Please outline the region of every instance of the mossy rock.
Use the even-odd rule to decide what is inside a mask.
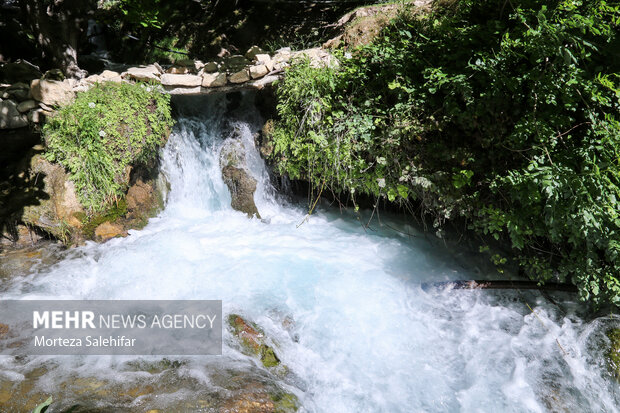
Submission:
[[[274,413],[289,413],[296,412],[300,406],[298,398],[294,394],[290,393],[280,393],[282,394],[271,395],[272,400],[274,403]]]
[[[273,348],[265,343],[265,336],[263,330],[254,323],[247,321],[237,314],[230,314],[228,318],[228,323],[234,336],[238,339],[243,353],[252,356],[259,358],[264,367],[269,368],[283,367]]]
[[[614,376],[618,380],[620,380],[620,328],[616,328],[608,330],[606,334],[610,341],[610,347],[607,355],[610,367]]]
[[[101,213],[105,211],[121,197],[125,195],[130,185],[129,178],[131,169],[137,166],[152,164],[157,158],[159,149],[166,143],[173,124],[171,113],[169,96],[161,93],[156,86],[148,84],[134,84],[108,82],[101,84],[97,84],[87,91],[78,94],[74,102],[58,110],[48,121],[42,131],[47,147],[45,157],[50,161],[60,165],[68,171],[75,185],[77,194],[82,205],[91,213]]]

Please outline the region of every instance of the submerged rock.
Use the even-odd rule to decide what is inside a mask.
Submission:
[[[254,199],[257,182],[250,174],[247,170],[245,164],[245,152],[242,143],[235,139],[229,139],[225,144],[220,153],[220,167],[222,171],[222,176],[224,181],[228,187],[231,194],[231,205],[233,209],[246,213],[250,217],[255,216],[260,218]]]
[[[26,371],[21,379],[0,378],[0,411],[31,412],[34,407],[51,396],[53,400],[50,409],[56,412],[121,412],[129,411],[152,412],[184,412],[205,411],[222,413],[243,412],[292,413],[299,409],[300,404],[296,395],[287,390],[269,373],[254,366],[237,367],[212,364],[203,370],[208,379],[207,383],[198,381],[187,373],[185,362],[173,361],[165,359],[158,361],[142,362],[138,360],[129,362],[128,375],[121,380],[115,380],[97,375],[66,375],[52,364],[45,365]],[[0,324],[0,335],[9,331]],[[156,369],[149,368],[150,364],[156,364]],[[49,383],[44,388],[41,382]]]

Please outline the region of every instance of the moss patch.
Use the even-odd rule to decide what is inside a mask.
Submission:
[[[279,394],[271,395],[271,398],[274,403],[274,413],[289,413],[296,412],[299,408],[299,403],[298,399],[294,394],[290,393],[283,393]]]
[[[91,217],[84,216],[83,225],[83,229],[82,229],[84,236],[88,239],[94,239],[95,235],[95,229],[104,222],[114,222],[124,217],[127,213],[127,204],[125,199],[120,199],[118,202],[110,207],[104,212],[96,214]]]
[[[238,339],[243,353],[252,356],[259,358],[264,367],[269,368],[281,367],[281,363],[272,347],[266,344],[264,338],[264,333],[256,324],[245,320],[240,316],[236,314],[230,314],[228,318],[228,323],[234,336]]]
[[[611,343],[610,348],[607,354],[610,367],[616,379],[620,381],[620,328],[615,328],[607,331],[607,336],[610,340]]]

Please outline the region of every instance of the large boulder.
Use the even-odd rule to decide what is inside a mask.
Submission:
[[[18,111],[19,106],[17,103],[11,100],[4,100],[0,102],[0,129],[14,129],[24,127],[28,125],[28,122],[26,116],[21,114],[19,110]]]
[[[220,153],[220,167],[222,171],[222,176],[224,181],[228,187],[231,194],[231,205],[233,209],[246,213],[250,217],[255,215],[260,218],[254,199],[257,182],[250,174],[245,165],[245,151],[243,145],[238,139],[230,138],[226,142]]]
[[[36,79],[31,82],[30,89],[31,96],[36,100],[50,106],[59,106],[66,105],[72,102],[74,95],[70,82],[51,80]]]
[[[239,315],[235,314],[230,314],[228,318],[228,324],[232,334],[238,341],[241,346],[242,352],[248,355],[258,357],[263,365],[268,368],[276,367],[280,365],[280,361],[272,347],[266,344],[265,334],[255,323],[249,322],[244,319]]]
[[[52,164],[40,155],[36,155],[32,158],[30,170],[31,179],[43,180],[43,189],[45,196],[40,198],[38,204],[29,205],[24,208],[22,220],[26,225],[39,228],[49,233],[58,239],[74,243],[79,242],[82,221],[86,214],[78,198],[74,183],[69,178],[63,167],[57,164]]]

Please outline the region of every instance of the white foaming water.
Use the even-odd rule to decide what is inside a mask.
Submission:
[[[280,385],[298,396],[306,412],[468,412],[619,411],[617,388],[604,366],[605,328],[616,321],[604,317],[588,323],[580,320],[575,302],[557,307],[536,293],[477,291],[428,291],[420,288],[420,282],[478,278],[458,265],[448,254],[417,231],[388,217],[383,221],[404,232],[387,229],[365,231],[352,216],[323,208],[299,227],[307,211],[275,197],[263,164],[253,144],[251,116],[231,124],[223,123],[224,99],[210,99],[200,118],[182,117],[162,154],[163,170],[171,185],[166,209],[145,228],[101,245],[93,243],[67,253],[63,261],[52,267],[16,278],[1,294],[0,298],[117,299],[223,299],[224,314],[238,313],[260,325],[275,343],[280,358],[291,373]],[[77,376],[104,378],[121,382],[137,378],[125,368],[131,357],[90,357],[34,357],[23,360],[0,358],[0,378],[18,381],[39,364],[48,369],[36,385],[52,393],[63,380]],[[249,218],[230,208],[230,196],[219,171],[219,149],[229,133],[230,124],[241,129],[249,167],[259,182],[255,200],[264,221]],[[210,386],[210,371],[232,365],[255,365],[255,361],[237,352],[229,334],[225,333],[223,356],[188,358],[182,374],[205,386]],[[186,394],[178,389],[173,397]]]

